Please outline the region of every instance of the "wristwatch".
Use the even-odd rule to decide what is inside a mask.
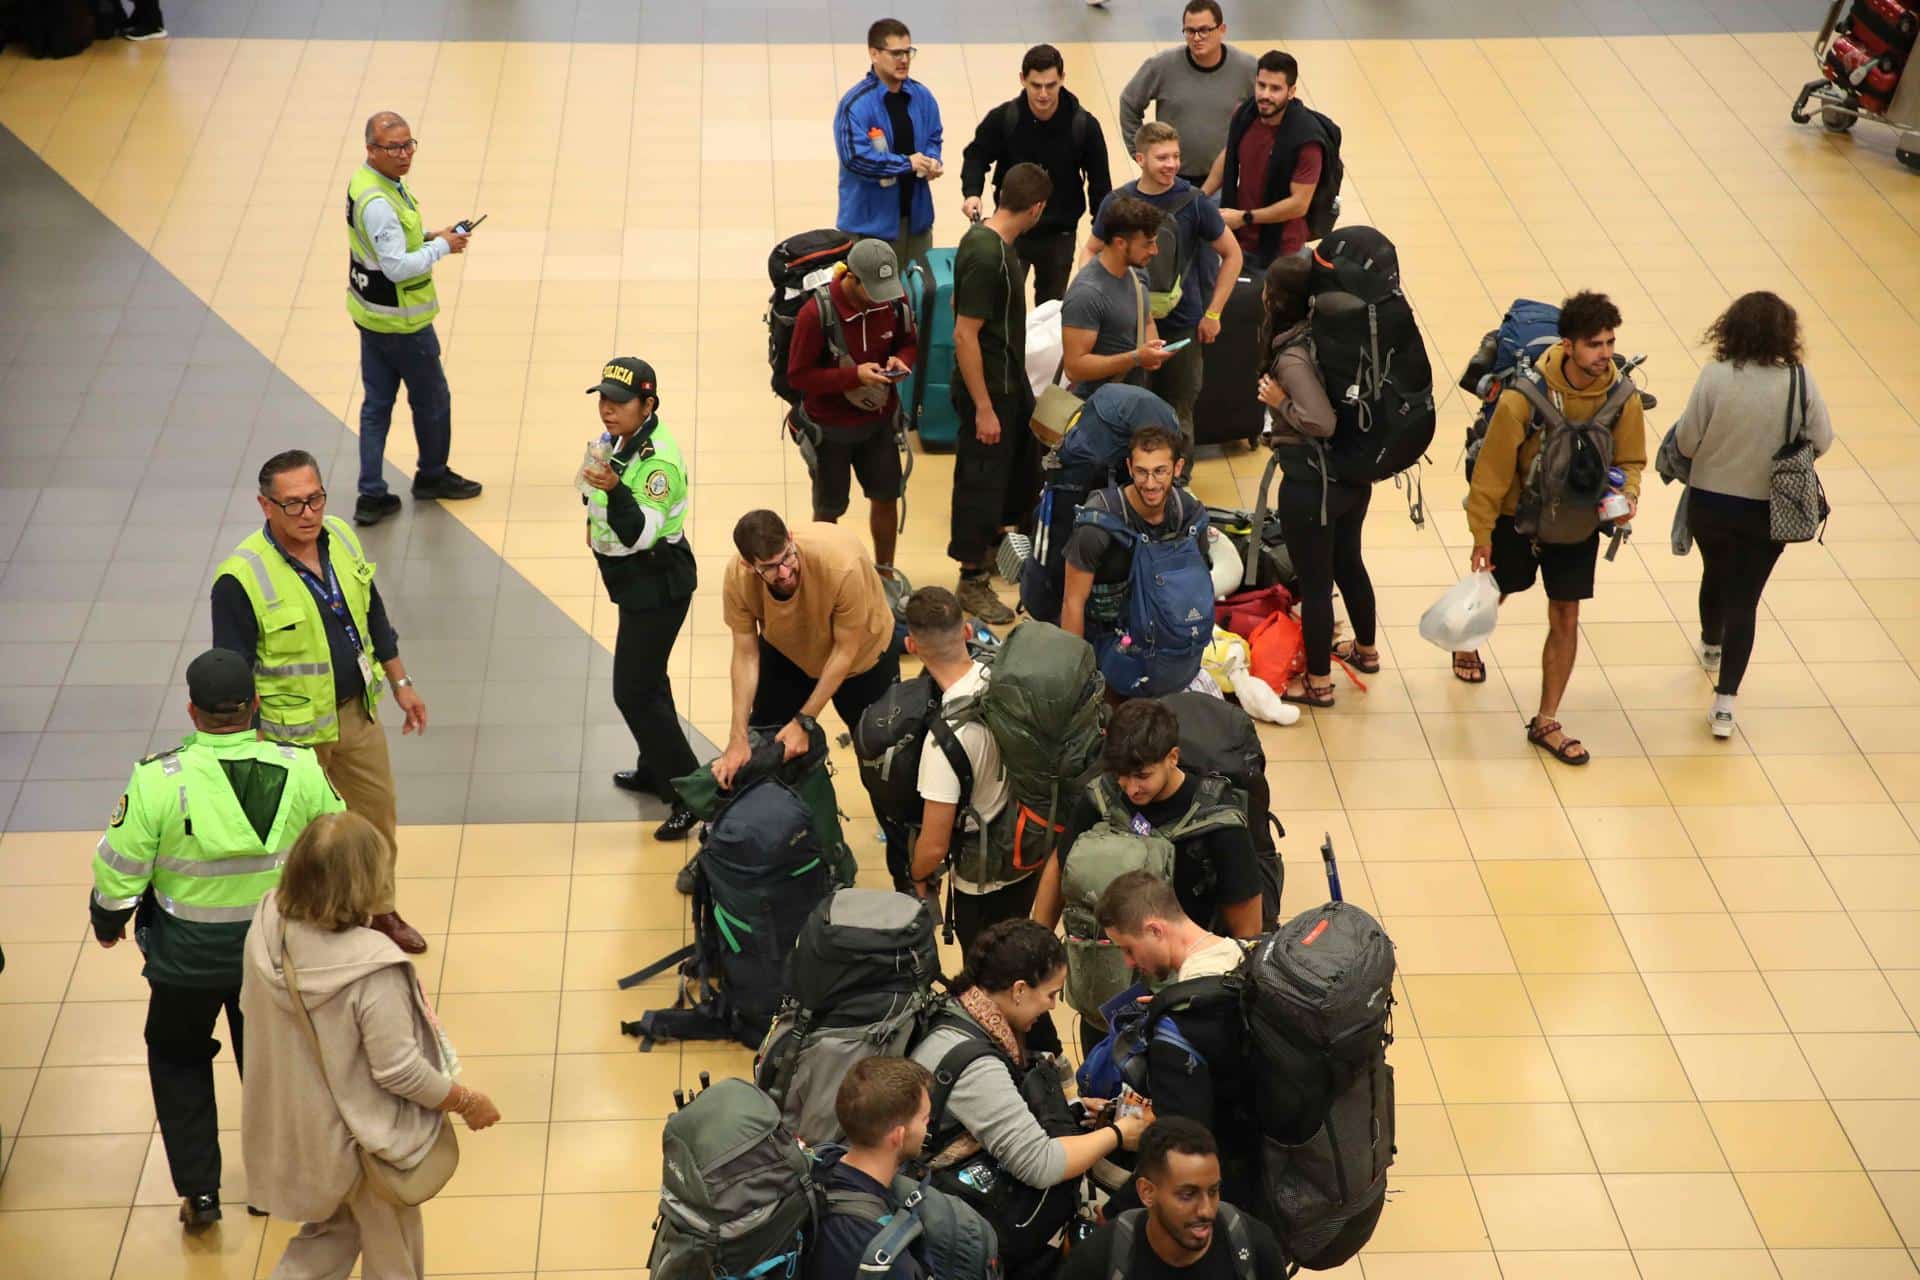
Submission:
[[[411,676],[403,676],[392,681],[393,686],[397,689],[400,688],[410,688],[414,686],[415,682]]]
[[[797,713],[793,718],[794,722],[800,725],[804,731],[811,734],[818,729],[818,723],[814,717],[801,713]]]

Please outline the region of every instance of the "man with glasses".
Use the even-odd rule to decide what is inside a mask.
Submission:
[[[743,514],[732,531],[740,559],[728,565],[723,586],[723,617],[732,635],[731,667],[732,711],[728,745],[712,767],[715,780],[725,788],[750,757],[749,728],[780,726],[777,737],[790,759],[805,753],[818,716],[830,702],[851,731],[864,712],[900,675],[894,620],[879,574],[858,538],[838,526],[814,523],[790,530],[777,513],[762,509]]]
[[[1217,0],[1187,0],[1182,19],[1184,46],[1148,57],[1120,94],[1121,135],[1131,145],[1144,121],[1149,104],[1153,104],[1157,120],[1173,125],[1183,141],[1181,177],[1196,186],[1203,185],[1215,157],[1224,149],[1228,124],[1239,104],[1252,94],[1256,65],[1253,55],[1227,46],[1224,14]]]
[[[867,32],[871,71],[839,100],[834,119],[834,137],[840,165],[837,227],[844,232],[889,241],[901,266],[924,258],[931,247],[934,206],[928,182],[941,176],[942,123],[939,108],[929,88],[909,76],[915,53],[907,26],[894,18],[875,21]]]
[[[389,861],[379,905],[369,924],[412,955],[427,950],[425,939],[394,908],[393,857],[398,845],[395,791],[386,734],[375,718],[386,680],[404,717],[402,733],[425,732],[428,711],[399,655],[397,637],[374,579],[375,570],[346,520],[325,514],[327,497],[315,458],[303,450],[288,450],[268,459],[259,472],[259,505],[267,521],[217,567],[212,593],[213,647],[237,652],[252,662],[259,701],[257,728],[264,739],[311,747],[348,808],[369,820],[386,838]]]
[[[370,526],[400,511],[400,499],[389,491],[383,475],[384,450],[397,393],[404,382],[414,425],[418,455],[411,492],[415,499],[457,500],[478,497],[483,487],[448,468],[451,439],[450,395],[433,322],[440,308],[431,274],[433,264],[448,254],[464,252],[471,228],[464,224],[425,233],[419,206],[404,181],[418,146],[406,121],[389,110],[371,115],[365,126],[366,161],[348,183],[347,202],[350,260],[346,306],[360,336],[363,395],[360,416],[360,472],[354,522]]]

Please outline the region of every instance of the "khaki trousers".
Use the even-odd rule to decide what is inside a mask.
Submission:
[[[395,910],[394,866],[397,855],[397,815],[394,781],[385,731],[370,719],[363,700],[356,697],[338,705],[339,739],[314,746],[315,754],[350,811],[364,817],[387,838],[389,855],[380,902],[375,908],[374,915]]]
[[[363,1280],[420,1280],[424,1275],[424,1239],[421,1209],[395,1206],[373,1196],[364,1179],[326,1222],[304,1224],[290,1241],[270,1280],[347,1280],[356,1258],[361,1259]]]

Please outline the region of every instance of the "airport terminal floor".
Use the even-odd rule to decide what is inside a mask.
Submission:
[[[832,105],[865,70],[866,10],[840,2],[171,0],[167,41],[105,43],[64,62],[0,55],[0,946],[0,1277],[45,1280],[266,1276],[294,1225],[248,1216],[231,1052],[218,1061],[227,1217],[194,1237],[180,1230],[144,1066],[145,988],[134,949],[95,946],[85,916],[90,854],[136,759],[186,733],[183,665],[207,643],[210,570],[256,524],[253,472],[280,448],[315,452],[336,495],[351,493],[360,392],[356,339],[343,312],[341,199],[370,111],[398,110],[422,141],[410,179],[431,227],[486,213],[467,254],[438,264],[456,469],[487,486],[474,502],[408,505],[365,539],[432,722],[424,737],[391,736],[401,812],[399,907],[430,941],[419,969],[472,1084],[493,1094],[505,1123],[463,1138],[463,1167],[425,1215],[430,1275],[641,1277],[658,1194],[661,1126],[676,1087],[748,1067],[744,1049],[668,1043],[641,1055],[617,1023],[672,997],[667,982],[620,993],[614,979],[682,943],[688,911],[672,880],[689,849],[648,838],[661,813],[607,783],[633,756],[608,687],[613,629],[570,480],[598,420],[585,388],[610,354],[647,358],[689,462],[701,588],[670,668],[684,717],[710,742],[724,739],[730,701],[719,587],[734,519],[757,506],[804,512],[807,479],[765,385],[765,255],[778,238],[835,220]],[[1546,615],[1537,592],[1510,603],[1489,646],[1486,684],[1461,684],[1414,625],[1468,559],[1458,442],[1471,402],[1446,390],[1418,529],[1383,487],[1365,533],[1383,626],[1384,671],[1291,727],[1262,726],[1294,912],[1322,901],[1317,846],[1330,833],[1350,899],[1377,913],[1398,945],[1398,1155],[1390,1204],[1368,1249],[1339,1274],[1377,1279],[1881,1280],[1920,1272],[1920,184],[1879,127],[1837,136],[1787,122],[1823,11],[1817,0],[1509,4],[1502,0],[1229,0],[1229,40],[1297,55],[1306,97],[1345,128],[1347,216],[1391,235],[1444,389],[1512,298],[1604,289],[1624,311],[1620,350],[1643,353],[1663,432],[1704,360],[1701,331],[1733,295],[1765,287],[1797,306],[1840,440],[1820,469],[1835,511],[1824,541],[1789,548],[1766,595],[1734,738],[1707,735],[1710,682],[1695,660],[1697,558],[1669,554],[1673,494],[1649,476],[1635,539],[1601,568],[1563,718],[1595,757],[1566,769],[1525,742]],[[962,229],[957,154],[983,111],[1015,93],[1020,52],[1044,39],[1064,50],[1068,84],[1114,133],[1118,90],[1145,55],[1178,39],[1174,0],[914,3],[901,9],[947,125],[935,244]],[[912,472],[899,565],[915,583],[944,583],[950,457],[922,454]],[[1236,448],[1200,459],[1193,486],[1211,502],[1250,506],[1263,456]],[[844,750],[838,788],[866,883],[884,883],[882,848]],[[389,443],[388,476],[404,495],[414,440],[402,405]]]

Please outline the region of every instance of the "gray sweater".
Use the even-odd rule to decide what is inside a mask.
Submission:
[[[1172,124],[1180,134],[1182,175],[1205,175],[1225,144],[1229,122],[1235,107],[1251,95],[1256,68],[1256,57],[1229,45],[1223,47],[1223,59],[1210,70],[1197,67],[1184,46],[1165,50],[1146,59],[1123,90],[1119,102],[1122,141],[1128,154],[1134,153],[1134,137],[1143,123],[1148,103],[1155,103],[1155,119]]]
[[[1016,1179],[1035,1188],[1048,1188],[1065,1180],[1066,1154],[1059,1141],[1049,1137],[1030,1111],[1004,1062],[997,1057],[979,1059],[966,1068],[955,1083],[948,1100],[947,1113]],[[936,1070],[945,1054],[968,1038],[967,1031],[939,1025],[909,1055],[931,1071]],[[956,1001],[951,1007],[955,1013],[966,1016]]]
[[[1703,367],[1674,429],[1677,450],[1692,461],[1689,483],[1693,489],[1763,501],[1770,496],[1773,455],[1786,442],[1790,372],[1786,366],[1737,365],[1716,361]],[[1826,405],[1808,373],[1807,378],[1807,412],[1803,434],[1812,441],[1816,454],[1824,455],[1833,443],[1833,430]],[[1793,418],[1800,425],[1797,406]]]

